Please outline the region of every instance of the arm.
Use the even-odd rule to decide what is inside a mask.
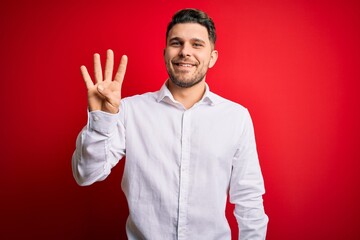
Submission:
[[[123,124],[123,108],[119,111],[120,107],[122,82],[124,77],[127,63],[127,57],[123,56],[113,82],[112,80],[113,60],[114,56],[112,51],[108,50],[103,80],[99,54],[94,54],[94,66],[95,84],[93,83],[85,66],[81,66],[81,72],[87,88],[89,109],[87,124],[78,136],[76,143],[76,149],[72,158],[72,164],[73,174],[75,179],[79,185],[89,185],[96,181],[100,181],[106,178],[109,174],[111,169],[125,154],[125,130]]]
[[[254,132],[251,118],[248,112],[246,112],[244,124],[239,148],[233,160],[233,167],[230,188],[230,202],[236,205],[234,213],[238,223],[239,231],[239,240],[264,240],[266,236],[268,218],[264,211],[262,196],[265,192],[263,180],[257,154]]]
[[[103,180],[109,175],[111,170],[125,154],[125,129],[123,125],[123,114],[112,114],[101,111],[88,112],[88,123],[79,134],[77,138],[75,151],[72,157],[72,167],[73,175],[77,183],[82,186],[89,185],[97,181]],[[121,113],[125,112],[122,109]]]

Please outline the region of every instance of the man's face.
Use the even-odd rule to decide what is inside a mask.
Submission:
[[[209,38],[207,30],[204,26],[196,23],[182,23],[174,25],[168,34],[166,47],[164,51],[164,55],[167,71],[172,82],[177,86],[186,88],[191,87],[204,80],[208,69],[212,67],[215,63],[217,58],[217,51],[214,50]]]

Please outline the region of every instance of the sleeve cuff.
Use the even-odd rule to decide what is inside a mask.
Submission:
[[[114,114],[109,113],[101,111],[91,111],[93,112],[88,112],[88,128],[104,134],[109,134],[116,126],[117,122],[119,118],[120,110],[118,113]]]

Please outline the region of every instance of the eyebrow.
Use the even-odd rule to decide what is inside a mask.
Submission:
[[[206,42],[204,40],[197,38],[192,38],[194,39],[190,39],[196,42],[201,42],[205,44]]]
[[[183,39],[179,37],[172,37],[174,38],[170,38],[169,41],[169,42],[174,41],[178,41],[183,42]],[[204,40],[197,38],[192,38],[191,41],[197,42],[201,42],[205,44],[206,42]]]

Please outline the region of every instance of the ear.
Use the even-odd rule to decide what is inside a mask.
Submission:
[[[218,58],[218,51],[216,50],[212,50],[211,55],[210,61],[209,64],[209,68],[212,68],[215,64]]]

